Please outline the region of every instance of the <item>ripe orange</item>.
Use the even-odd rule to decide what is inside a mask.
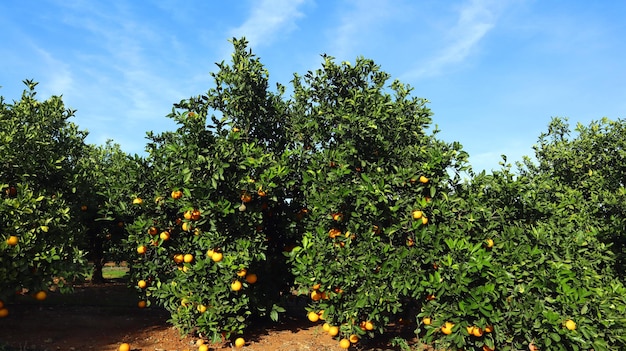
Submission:
[[[334,213],[331,215],[333,220],[338,221],[342,221],[343,219],[343,214],[341,213]]]
[[[330,324],[328,323],[324,323],[322,327],[322,329],[326,332],[328,332],[330,328]]]
[[[119,345],[118,351],[130,351],[130,345],[127,343],[123,343]]]
[[[234,280],[231,284],[231,290],[236,291],[238,291],[242,289],[242,283],[238,280]]]
[[[249,203],[252,199],[251,195],[249,193],[245,192],[241,195],[240,199],[241,198],[242,203]]]
[[[247,269],[245,268],[241,268],[241,269],[236,272],[238,273],[236,273],[238,277],[245,277],[247,273]]]
[[[175,263],[179,264],[184,262],[184,258],[183,254],[175,254],[173,260],[174,258]]]
[[[256,274],[252,273],[247,275],[246,275],[245,279],[249,284],[253,284],[256,283],[258,278]]]
[[[223,257],[223,254],[220,252],[214,252],[211,256],[211,258],[214,262],[218,262],[222,261]]]
[[[370,331],[374,329],[374,324],[370,321],[366,321],[364,326],[366,330]]]
[[[340,348],[344,349],[348,349],[349,348],[351,343],[350,342],[348,339],[344,338],[345,339],[340,340],[339,344]]]
[[[201,212],[199,210],[195,209],[194,209],[191,214],[191,220],[196,221],[200,219],[201,217]]]
[[[426,225],[428,222],[428,218],[424,216],[421,218],[421,220],[423,225]]]
[[[422,323],[425,325],[431,325],[432,321],[433,320],[429,317],[425,317],[422,319]]]
[[[413,209],[412,214],[413,219],[417,220],[418,219],[422,218],[423,214],[423,212],[419,210],[414,210]]]
[[[454,323],[449,322],[445,322],[445,325],[441,327],[441,330],[443,334],[448,335],[452,333],[452,330],[454,326]]]
[[[173,192],[172,190],[171,197],[174,199],[178,199],[182,198],[183,194],[182,191],[178,190],[174,190]]]
[[[8,316],[9,315],[9,311],[8,309],[3,307],[4,308],[0,308],[0,318],[4,318]]]
[[[257,193],[260,197],[264,197],[268,194],[265,193],[267,192],[265,191],[261,188],[259,188],[257,192]]]
[[[207,351],[209,350],[209,346],[205,344],[200,344],[198,347],[198,351]]]
[[[192,211],[189,210],[183,213],[185,214],[183,215],[184,219],[189,220],[191,220],[192,216]]]
[[[185,223],[182,223],[182,230],[185,231],[189,231],[193,228],[192,227],[191,223],[187,222],[183,222]]]
[[[205,313],[207,309],[207,306],[201,304],[197,306],[197,308],[198,312],[203,313]]]
[[[19,240],[17,236],[12,236],[14,235],[10,236],[9,237],[6,241],[7,245],[10,246],[16,246],[18,244]]]
[[[143,200],[140,198],[135,198],[132,203],[136,205],[140,205],[143,204]]]
[[[35,292],[34,298],[39,301],[42,301],[46,299],[47,297],[47,293],[44,291],[42,290],[36,293]]]
[[[244,346],[245,344],[245,339],[240,337],[235,340],[235,346],[236,348],[240,348]]]
[[[166,231],[162,231],[164,232],[161,232],[160,237],[163,241],[166,241],[170,239],[170,233]]]
[[[335,326],[330,326],[328,332],[329,335],[333,337],[334,337],[339,334],[339,327]]]
[[[307,314],[307,318],[312,322],[317,322],[319,319],[319,315],[316,313],[312,311]]]
[[[479,337],[483,336],[483,329],[482,329],[479,327],[474,327],[472,335],[476,337]]]
[[[355,334],[353,334],[349,336],[349,341],[352,343],[357,343],[359,341],[359,337]]]
[[[146,253],[147,249],[146,246],[142,245],[137,248],[137,253],[142,255]]]
[[[419,177],[419,181],[424,184],[427,183],[428,183],[429,179],[426,177],[422,175],[422,176]]]
[[[310,295],[312,300],[314,301],[318,301],[322,299],[322,294],[321,292],[317,290],[313,290]]]
[[[151,235],[156,235],[158,233],[158,229],[155,227],[153,226],[149,228],[148,233]]]
[[[493,332],[493,326],[489,325],[487,325],[484,330],[486,333],[490,333]]]
[[[143,300],[139,300],[137,304],[138,308],[142,309],[146,307],[147,306],[147,302]]]
[[[564,322],[564,326],[569,330],[571,331],[575,330],[577,326],[575,322],[573,320],[569,319]]]
[[[142,289],[146,288],[147,284],[148,283],[144,280],[139,280],[137,286]]]
[[[183,260],[185,263],[189,263],[193,262],[194,258],[195,257],[191,254],[186,254],[183,256]]]
[[[341,235],[341,231],[339,229],[333,228],[329,230],[329,237],[332,238],[336,238],[336,237]]]

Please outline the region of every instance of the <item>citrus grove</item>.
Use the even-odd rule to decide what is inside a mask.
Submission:
[[[504,156],[501,169],[474,174],[461,144],[440,140],[427,100],[412,96],[411,87],[393,79],[369,58],[339,63],[324,54],[320,69],[294,76],[289,87],[278,84],[271,89],[267,70],[247,46],[245,39],[233,39],[232,61],[218,63],[213,85],[207,92],[176,103],[168,116],[178,124],[172,132],[148,133],[145,156],[128,156],[112,141],[100,147],[84,143],[86,134],[67,121],[75,112],[65,109],[59,97],[37,102],[31,81],[21,100],[10,105],[2,101],[0,199],[0,318],[8,318],[16,291],[42,301],[51,290],[66,289],[88,269],[87,260],[96,267],[94,278],[101,277],[100,267],[108,260],[125,261],[130,265],[130,287],[138,293],[138,308],[164,308],[182,334],[193,334],[214,342],[231,342],[236,347],[245,347],[248,326],[298,310],[302,319],[318,325],[344,349],[358,347],[402,324],[414,331],[419,340],[438,349],[485,350],[614,350],[626,347],[626,290],[624,286],[625,122],[605,120],[577,126],[573,138],[566,120],[554,119],[535,147],[535,162],[528,158],[512,167]],[[37,145],[31,150],[20,145]]]

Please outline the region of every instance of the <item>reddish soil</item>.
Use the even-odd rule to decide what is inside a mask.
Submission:
[[[116,351],[122,342],[129,342],[133,351],[172,351],[197,350],[196,338],[188,337],[181,337],[177,330],[167,323],[168,315],[165,311],[156,308],[138,309],[133,301],[132,292],[127,289],[123,283],[110,283],[101,285],[88,284],[76,287],[76,292],[69,296],[62,296],[52,293],[46,301],[38,302],[30,298],[8,304],[10,316],[0,319],[0,351],[55,351],[59,350],[80,351],[90,350],[105,351]],[[322,332],[320,324],[313,325],[304,318],[287,318],[284,322],[263,327],[255,327],[246,334],[246,346],[241,350],[270,351],[291,351],[295,350],[318,351],[327,351],[340,350],[338,342]],[[355,349],[366,350],[398,350],[388,344],[388,340],[379,340],[368,345],[360,345]],[[235,350],[231,343],[227,342],[222,344],[211,345],[210,350]]]

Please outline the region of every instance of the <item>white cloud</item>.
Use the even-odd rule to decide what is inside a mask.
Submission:
[[[282,35],[283,36],[297,28],[296,21],[305,15],[298,9],[306,0],[263,0],[251,2],[256,6],[252,10],[251,14],[242,25],[229,31],[230,37],[246,37],[251,46],[268,45]]]
[[[505,1],[483,0],[470,0],[458,9],[458,14],[455,25],[446,32],[442,34],[442,40],[445,44],[438,52],[435,56],[430,58],[424,63],[420,63],[420,67],[414,70],[409,72],[406,76],[413,79],[437,75],[447,68],[455,65],[465,60],[475,51],[478,44],[487,34],[491,30],[495,27],[499,15],[506,3]]]

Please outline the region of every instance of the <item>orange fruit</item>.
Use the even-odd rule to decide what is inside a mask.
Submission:
[[[119,345],[118,351],[130,351],[130,345],[127,343],[123,343]]]
[[[137,253],[142,255],[146,253],[147,249],[146,246],[142,245],[137,248]]]
[[[454,323],[448,322],[447,322],[441,328],[442,333],[446,335],[448,335],[452,333],[452,330],[454,326]]]
[[[433,320],[429,317],[425,317],[422,319],[422,323],[425,325],[431,325],[432,321]]]
[[[421,220],[423,225],[426,225],[428,222],[428,218],[424,216],[421,218]]]
[[[419,181],[424,184],[427,183],[428,183],[429,179],[426,177],[422,175],[422,176],[419,177]]]
[[[312,290],[319,290],[321,288],[321,284],[317,283],[312,286]]]
[[[37,292],[34,296],[36,300],[41,301],[45,300],[47,298],[47,294],[44,290]]]
[[[9,315],[9,311],[8,309],[3,307],[4,308],[0,308],[0,318],[4,318],[8,316]]]
[[[575,322],[573,320],[569,319],[564,322],[564,326],[569,330],[571,331],[575,330],[577,326]]]
[[[246,275],[245,279],[249,284],[253,284],[256,283],[258,278],[256,274],[252,273],[247,275]]]
[[[14,235],[8,237],[6,241],[6,242],[8,246],[15,246],[17,245],[19,240],[17,236],[12,236]]]
[[[343,349],[347,349],[349,348],[351,343],[350,342],[348,339],[344,338],[345,339],[340,340],[339,345],[339,347]]]
[[[185,263],[189,263],[193,262],[194,258],[195,257],[191,254],[186,254],[183,256],[183,260]]]
[[[318,301],[322,299],[322,293],[317,290],[313,290],[315,291],[312,291],[310,296],[313,301]]]
[[[149,228],[148,233],[151,235],[156,235],[158,233],[158,229],[155,227],[153,226]]]
[[[482,349],[484,350],[482,351],[495,351],[495,348],[491,348],[488,346],[487,345],[483,345]]]
[[[249,193],[245,192],[241,195],[241,199],[242,203],[249,203],[252,199],[251,195]]]
[[[185,231],[189,231],[193,228],[192,227],[191,223],[185,222],[183,223],[182,224],[182,230]]]
[[[330,328],[331,327],[329,323],[324,323],[322,327],[322,329],[326,332],[328,332]]]
[[[209,346],[205,344],[200,344],[198,347],[198,351],[207,351],[209,350]]]
[[[312,322],[317,322],[319,319],[319,315],[316,313],[312,311],[307,314],[307,318]]]
[[[486,333],[490,333],[493,332],[493,326],[489,325],[487,325],[484,330]]]
[[[329,230],[329,237],[332,238],[336,238],[336,237],[341,235],[341,231],[339,229],[333,228]]]
[[[86,210],[87,212],[88,208],[86,205],[82,205],[81,207],[81,211],[85,212]]]
[[[374,324],[370,321],[366,321],[364,326],[366,330],[370,331],[374,329]]]
[[[189,210],[183,213],[185,214],[183,215],[184,219],[189,220],[191,219],[192,215],[192,211]]]
[[[482,329],[479,327],[474,327],[472,335],[476,337],[479,337],[483,336],[483,329]]]
[[[147,286],[147,282],[144,280],[139,280],[137,286],[142,289],[143,289]]]
[[[329,335],[333,337],[337,336],[339,333],[339,327],[335,326],[330,326],[328,332]]]
[[[245,339],[240,337],[235,340],[235,346],[236,348],[240,348],[244,346],[245,344]]]
[[[333,213],[331,216],[333,220],[338,221],[342,221],[343,219],[343,214],[341,213]]]
[[[257,192],[257,193],[260,197],[264,197],[268,194],[265,193],[267,192],[265,191],[261,188],[259,188]]]
[[[174,199],[178,199],[182,198],[183,194],[182,191],[178,190],[174,190],[173,192],[172,190],[171,197]]]
[[[201,304],[197,306],[197,308],[198,312],[203,313],[205,313],[207,309],[208,308],[204,305]]]
[[[146,307],[147,306],[147,302],[143,300],[139,300],[137,304],[138,308],[142,309]]]
[[[182,263],[183,263],[184,259],[184,255],[182,254],[175,254],[173,260],[174,258],[175,263],[179,264]]]
[[[164,232],[161,232],[160,237],[162,240],[166,241],[170,239],[170,233],[166,231],[162,231]]]
[[[191,220],[196,221],[200,219],[201,217],[201,212],[199,210],[195,209],[194,209],[191,214]]]
[[[234,280],[231,284],[231,290],[236,291],[238,291],[242,289],[242,283],[238,280]]]
[[[422,218],[423,214],[423,212],[419,210],[414,210],[413,209],[412,214],[413,219],[417,220],[418,219]]]
[[[245,268],[241,268],[241,269],[237,271],[237,276],[240,277],[245,277],[247,273],[247,269]]]
[[[214,252],[211,256],[211,258],[214,262],[218,262],[222,261],[223,257],[223,254],[220,252]]]
[[[143,200],[140,198],[135,198],[132,203],[136,205],[140,205],[143,204]]]
[[[355,334],[353,334],[349,336],[349,341],[352,343],[357,343],[359,341],[359,337]]]

